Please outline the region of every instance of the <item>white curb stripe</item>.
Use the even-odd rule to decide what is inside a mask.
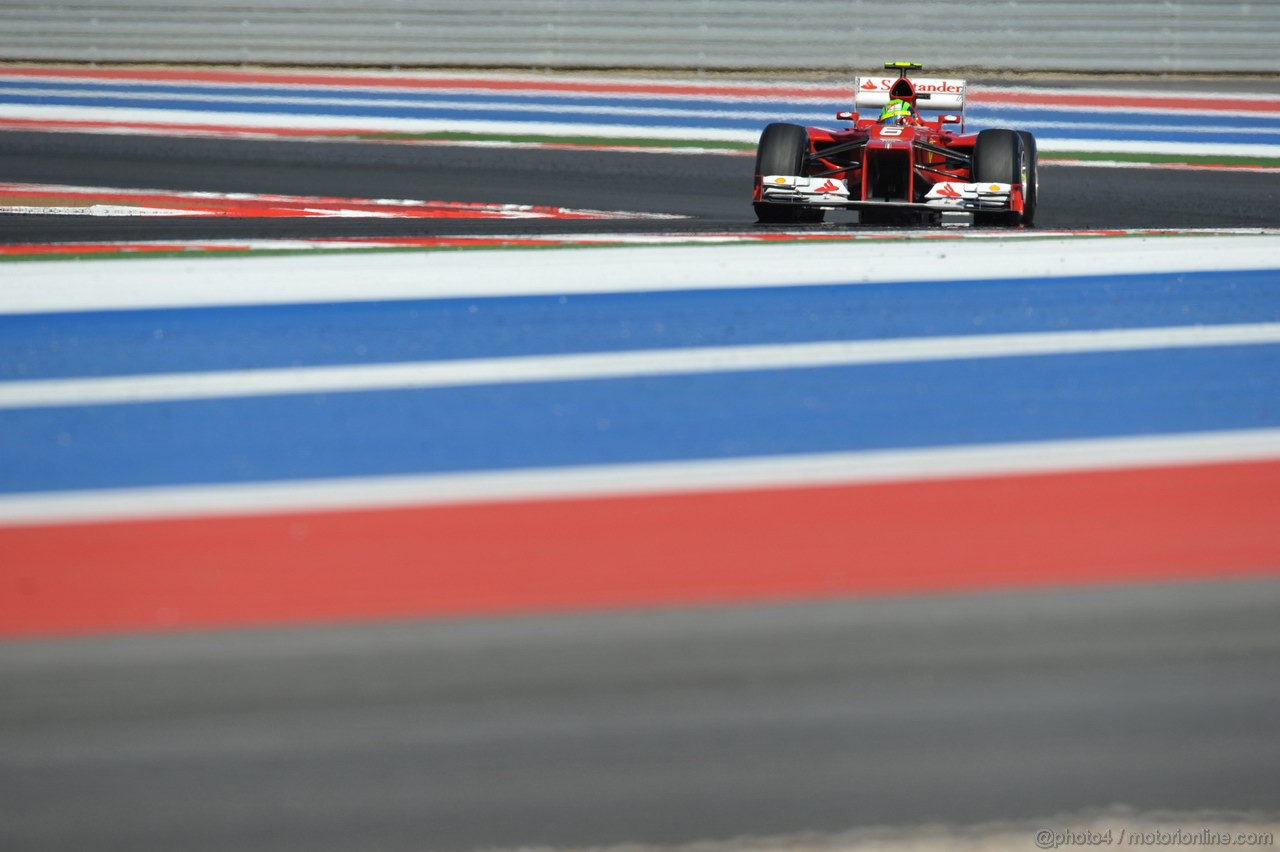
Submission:
[[[1280,430],[1272,429],[1098,439],[978,445],[910,450],[876,451],[469,473],[104,490],[0,496],[0,526],[276,514],[290,512],[353,511],[453,504],[673,494],[775,488],[812,487],[1115,470],[1280,460]]]
[[[1142,236],[1089,240],[1086,247],[1079,239],[927,239],[928,234],[904,233],[901,239],[875,242],[760,244],[752,245],[503,251],[395,253],[379,255],[82,260],[8,265],[0,292],[0,314],[127,309],[526,296],[753,288],[804,285],[948,281],[962,288],[964,281],[1074,276],[1107,277],[1132,274],[1274,270],[1279,281],[1280,231],[1248,235]]]
[[[250,370],[8,382],[0,385],[0,409],[115,404],[284,395],[437,388],[476,385],[589,380],[761,370],[779,370],[945,360],[1111,352],[1131,350],[1267,344],[1280,343],[1280,323],[918,338],[728,347],[716,347],[325,367]]]
[[[137,108],[49,106],[35,105],[1,105],[0,116],[6,119],[49,120],[120,123],[155,123],[178,127],[189,125],[232,127],[243,129],[275,128],[346,131],[355,130],[412,133],[459,132],[519,136],[597,137],[755,142],[759,136],[759,129],[748,130],[615,124],[570,124],[552,121],[514,121],[509,120],[406,118],[367,116],[334,116],[282,113],[227,112],[215,113],[198,111]]]

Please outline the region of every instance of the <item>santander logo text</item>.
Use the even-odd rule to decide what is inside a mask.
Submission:
[[[964,83],[960,81],[942,80],[924,80],[920,81],[912,80],[917,93],[945,93],[958,94],[964,90]],[[865,91],[889,91],[898,78],[865,79],[858,88]]]

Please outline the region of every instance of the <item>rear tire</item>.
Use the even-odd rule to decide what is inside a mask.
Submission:
[[[808,133],[803,126],[781,123],[772,123],[767,126],[762,133],[757,150],[755,172],[757,180],[767,174],[805,176],[809,147]],[[814,223],[822,222],[825,214],[824,210],[795,205],[755,202],[753,206],[760,223],[775,224]]]
[[[992,129],[979,132],[973,151],[973,183],[1003,183],[1019,186],[1023,185],[1024,168],[1024,152],[1021,137],[1016,131],[1004,129]],[[978,225],[1015,227],[1023,223],[1023,215],[1015,212],[975,213],[974,222]]]
[[[1033,227],[1035,219],[1038,197],[1038,164],[1037,145],[1034,137],[1029,131],[1017,131],[1022,144],[1022,153],[1025,163],[1025,170],[1023,183],[1024,211],[1022,217],[1022,223],[1024,227]]]

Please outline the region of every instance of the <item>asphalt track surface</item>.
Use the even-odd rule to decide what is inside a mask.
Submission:
[[[0,848],[18,850],[450,850],[497,846],[667,842],[891,825],[1034,818],[1120,803],[1142,809],[1273,809],[1280,798],[1280,581],[1251,581],[281,630],[16,642],[0,647]],[[592,230],[750,229],[750,158],[0,133],[0,180],[171,189],[510,202],[686,214],[681,222],[603,222]],[[1068,228],[1276,226],[1280,177],[1271,174],[1044,168],[1041,225]],[[586,223],[357,220],[98,219],[86,217],[2,217],[0,241],[582,231]]]
[[[1269,809],[1280,789],[1279,581],[1007,594],[146,638],[135,637],[17,644],[0,648],[0,677],[6,685],[0,709],[0,840],[5,849],[192,850],[412,850],[635,841],[664,842],[889,825],[1042,817],[1091,807]]]
[[[351,219],[117,218],[50,216],[0,216],[0,242],[201,238],[580,233],[585,230],[618,232],[759,230],[750,205],[752,157],[425,146],[193,139],[0,132],[0,181],[180,190],[513,203],[685,215],[691,219],[585,222],[540,220],[495,221]],[[1280,174],[1068,167],[1042,167],[1038,227],[1078,229],[1210,227],[1274,227],[1280,217]],[[829,217],[835,228],[854,220],[843,212]]]

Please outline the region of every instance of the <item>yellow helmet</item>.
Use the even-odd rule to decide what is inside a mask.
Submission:
[[[893,99],[889,101],[884,108],[879,118],[879,124],[898,125],[903,124],[914,115],[914,110],[910,103],[904,100]]]

